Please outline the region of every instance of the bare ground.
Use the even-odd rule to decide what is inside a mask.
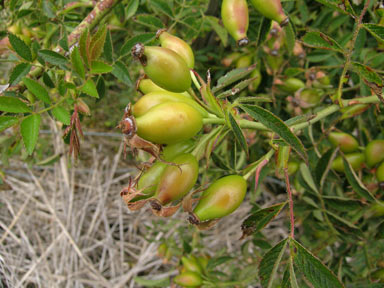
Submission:
[[[175,276],[178,272],[174,266],[165,264],[156,255],[157,248],[161,240],[179,236],[175,232],[181,225],[194,230],[186,221],[187,215],[180,211],[167,221],[173,221],[170,229],[157,229],[157,219],[147,208],[137,212],[128,211],[118,193],[128,180],[128,176],[135,175],[136,171],[123,160],[121,138],[116,141],[102,140],[96,137],[86,137],[82,149],[88,164],[69,165],[68,157],[56,126],[51,124],[55,137],[50,137],[56,153],[64,153],[60,160],[50,167],[29,167],[19,162],[12,162],[6,178],[6,184],[2,188],[0,202],[0,277],[5,287],[141,287],[133,280],[136,275],[143,275],[148,278],[154,279]],[[231,216],[221,220],[215,228],[204,232],[202,239],[206,252],[213,254],[224,247],[230,253],[237,252],[244,241],[239,241],[241,220],[245,218],[251,206],[246,202]],[[273,229],[265,229],[265,235],[274,240],[288,234],[281,221],[274,222]],[[279,199],[267,192],[263,192],[262,206],[273,204]],[[119,147],[116,155],[111,155],[111,146]],[[249,249],[256,249],[250,245]]]

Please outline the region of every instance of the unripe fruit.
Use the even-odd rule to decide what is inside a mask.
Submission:
[[[281,27],[282,26],[287,25],[287,24],[289,20],[287,16],[285,14],[282,8],[281,1],[279,0],[251,0],[251,2],[255,8],[257,10],[264,16],[279,23]]]
[[[369,167],[372,167],[381,162],[384,160],[384,140],[374,140],[369,143],[366,147],[365,152],[366,162]]]
[[[139,196],[134,199],[134,200],[138,200],[152,196],[155,192],[158,184],[160,180],[160,177],[163,172],[167,166],[165,163],[161,162],[156,162],[146,171],[141,176],[137,184],[137,189],[142,191],[141,192],[141,193],[147,195],[145,196]]]
[[[208,112],[204,108],[195,101],[189,98],[187,98],[182,94],[165,91],[158,91],[156,92],[152,92],[147,94],[142,97],[134,104],[132,108],[133,110],[133,114],[135,117],[139,117],[145,114],[149,110],[157,105],[168,102],[182,102],[186,103],[194,108],[201,113],[202,117],[208,117]]]
[[[245,196],[247,188],[247,183],[243,177],[236,175],[232,175],[221,178],[210,185],[208,189],[204,191],[198,204],[194,210],[195,215],[199,221],[205,221],[223,217],[230,214],[238,208],[242,202]]]
[[[351,135],[346,133],[340,132],[331,132],[328,137],[328,139],[334,147],[340,147],[340,150],[345,153],[350,153],[355,151],[358,149],[359,145],[356,139]]]
[[[181,258],[181,259],[183,266],[186,270],[186,271],[195,272],[199,274],[202,274],[202,269],[197,260],[194,256],[190,255],[189,257],[185,257],[185,256]]]
[[[165,205],[182,198],[191,190],[196,183],[198,175],[199,168],[197,159],[191,154],[181,154],[173,159],[172,162],[179,165],[177,166],[167,166],[163,172],[160,179],[154,198],[158,200],[162,205]]]
[[[201,113],[186,103],[178,102],[165,102],[167,103],[160,104],[148,110],[148,112],[141,116],[136,118],[137,134],[144,139],[157,144],[172,144],[184,141],[189,139],[196,135],[201,129],[203,125]]]
[[[223,0],[221,10],[221,15],[224,26],[229,33],[237,42],[238,46],[243,46],[248,45],[249,41],[247,37],[247,32],[249,23],[249,19],[248,6],[246,0]]]
[[[144,45],[138,42],[132,49],[132,53],[133,57],[138,58],[143,66],[145,72],[154,83],[162,88],[172,92],[183,92],[189,89],[191,85],[191,78],[189,69],[184,59],[171,49],[161,47],[149,46],[144,47]]]
[[[295,174],[298,170],[300,165],[299,164],[298,162],[290,161],[292,162],[288,162],[288,174],[291,175]]]
[[[379,182],[384,182],[384,163],[383,161],[377,169],[376,172],[376,177]]]
[[[289,93],[293,93],[300,89],[305,87],[305,83],[301,80],[297,78],[287,78],[289,79],[283,80],[281,85],[278,85],[279,89],[285,92]]]
[[[351,165],[353,169],[353,170],[357,171],[361,169],[365,160],[365,157],[363,153],[353,153],[345,155],[347,160]],[[333,161],[332,165],[332,169],[333,169],[338,172],[344,172],[344,167],[343,158],[340,156]]]
[[[243,55],[245,56],[241,56],[238,60],[237,58],[236,64],[236,68],[244,68],[250,66],[252,63],[252,57],[249,55]]]
[[[223,59],[222,59],[221,63],[225,66],[227,67],[231,66],[233,62],[237,60],[241,55],[241,54],[237,52],[234,52],[230,54]]]
[[[304,89],[299,93],[298,97],[300,100],[300,107],[305,108],[309,108],[314,107],[319,104],[322,97],[322,95],[320,94],[318,89]]]
[[[172,50],[182,57],[190,69],[193,69],[195,60],[194,59],[194,54],[189,44],[187,43],[183,40],[177,37],[170,34],[164,30],[159,30],[157,33],[157,37],[159,38],[161,46],[164,48],[167,48]]]
[[[183,287],[197,287],[201,285],[202,285],[202,279],[200,275],[198,273],[192,272],[186,271],[188,272],[184,272],[176,276],[173,281],[177,284]]]
[[[189,153],[192,149],[194,147],[195,143],[193,140],[190,139],[179,143],[168,145],[163,149],[162,154],[162,158],[167,161],[171,161],[173,158],[180,154],[185,153]]]
[[[165,92],[173,93],[173,92],[168,91],[155,84],[151,79],[140,79],[138,84],[137,87],[143,94],[148,94],[148,93],[160,91]],[[188,98],[192,98],[191,95],[187,92],[183,92],[181,93],[177,93],[183,95]]]
[[[203,271],[203,273],[206,269],[208,265],[209,261],[209,256],[205,255],[197,257],[197,260],[199,264]]]

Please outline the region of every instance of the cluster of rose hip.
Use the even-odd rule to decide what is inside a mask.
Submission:
[[[144,94],[134,105],[128,105],[123,118],[119,125],[126,138],[126,145],[135,150],[142,150],[151,154],[153,159],[121,193],[123,199],[131,210],[138,210],[148,202],[156,215],[167,217],[175,213],[182,204],[184,210],[190,214],[189,221],[201,228],[209,227],[214,224],[216,220],[231,213],[238,208],[245,196],[247,188],[246,180],[242,177],[237,175],[231,175],[223,177],[215,181],[201,193],[198,204],[193,209],[195,198],[191,196],[202,189],[192,190],[197,182],[199,171],[198,160],[192,152],[195,145],[194,137],[199,133],[203,126],[203,118],[212,116],[200,105],[201,101],[195,96],[191,87],[194,63],[194,55],[190,46],[183,40],[160,29],[157,34],[161,46],[145,46],[139,42],[132,49],[132,56],[142,64],[145,74],[138,82],[137,88]]]

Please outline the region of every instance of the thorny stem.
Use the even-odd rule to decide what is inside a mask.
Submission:
[[[350,47],[346,54],[346,59],[342,73],[340,77],[337,93],[337,97],[338,103],[342,108],[344,104],[341,100],[342,98],[342,90],[344,82],[344,79],[346,75],[350,65],[352,56],[359,31],[360,31],[363,18],[368,8],[370,1],[371,0],[367,0],[360,16],[361,17],[355,18],[356,23],[356,27],[353,34],[353,37],[350,43]]]
[[[286,182],[286,186],[288,194],[289,200],[290,218],[290,226],[291,224],[290,232],[290,236],[293,240],[294,238],[294,228],[295,224],[293,206],[293,200],[291,188],[289,178],[288,169],[286,166],[284,169],[285,180]]]

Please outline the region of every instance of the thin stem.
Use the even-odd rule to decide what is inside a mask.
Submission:
[[[355,45],[359,31],[360,31],[363,18],[368,8],[370,1],[371,0],[367,0],[361,14],[359,18],[355,18],[356,20],[356,27],[353,33],[353,35],[352,39],[350,43],[350,47],[346,54],[346,59],[342,73],[340,77],[337,93],[337,97],[338,103],[342,108],[343,106],[343,102],[341,101],[342,97],[342,90],[344,82],[344,79],[351,63],[351,60]]]
[[[331,105],[318,112],[314,118],[308,121],[290,126],[290,127],[293,132],[301,130],[308,127],[313,124],[340,110],[342,108],[338,105]],[[380,99],[375,95],[373,96],[365,97],[361,98],[357,98],[349,100],[343,100],[342,102],[344,106],[349,106],[357,104],[373,104],[380,103]],[[269,131],[269,129],[261,123],[247,120],[239,120],[239,124],[241,128],[259,130]],[[203,121],[204,125],[211,124],[225,125],[226,123],[225,119],[221,118],[205,118]]]
[[[288,168],[284,168],[284,172],[286,184],[289,200],[290,218],[290,226],[291,224],[290,232],[290,236],[293,240],[294,238],[294,230],[295,224],[293,206],[293,200],[292,193],[290,185],[289,177]]]

